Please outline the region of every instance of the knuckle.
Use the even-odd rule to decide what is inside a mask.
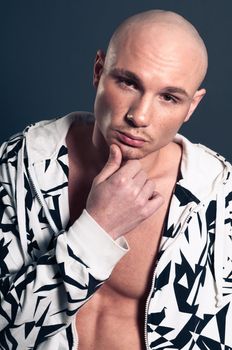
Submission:
[[[133,197],[133,200],[137,201],[138,200],[137,197],[140,191],[140,186],[137,185],[132,182],[133,183],[129,182],[128,181],[127,187],[127,191],[129,196]]]
[[[146,203],[146,202],[144,198],[140,198],[136,200],[136,206],[138,210],[142,213],[145,211]]]
[[[147,206],[144,205],[142,209],[141,207],[141,211],[140,214],[143,220],[147,218],[149,215],[148,209]]]
[[[116,187],[119,187],[124,186],[127,181],[126,177],[124,176],[116,176],[111,180],[112,184]]]
[[[98,175],[93,179],[92,184],[92,186],[96,186],[98,184],[99,180],[99,176]]]
[[[160,195],[156,195],[156,205],[159,207],[165,203],[165,202],[164,198]]]
[[[122,185],[126,184],[128,179],[124,176],[122,176],[121,178],[120,176],[119,183]]]
[[[152,213],[156,212],[164,203],[164,201],[163,197],[162,197],[159,195],[155,195],[155,196],[151,202],[150,204],[151,208],[150,209]]]
[[[133,187],[135,188],[131,189],[131,196],[134,198],[136,198],[138,194],[139,190],[139,188],[137,187]]]

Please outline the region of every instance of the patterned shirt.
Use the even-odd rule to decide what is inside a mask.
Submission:
[[[75,330],[75,315],[78,310],[110,275],[116,264],[128,250],[127,243],[123,237],[115,241],[95,222],[85,210],[78,220],[69,228],[68,179],[68,154],[65,139],[69,128],[74,119],[78,118],[82,122],[92,122],[93,116],[87,113],[73,113],[65,117],[50,121],[41,122],[31,126],[2,145],[0,152],[0,244],[1,248],[0,259],[0,349],[35,349],[55,350],[77,349],[77,336]],[[194,145],[178,134],[174,140],[182,146],[181,176],[177,183],[172,198],[162,239],[160,245],[158,261],[154,265],[154,274],[151,289],[147,300],[145,314],[146,325],[145,340],[148,349],[194,349],[232,349],[232,289],[231,178],[231,165],[222,157],[202,145]]]

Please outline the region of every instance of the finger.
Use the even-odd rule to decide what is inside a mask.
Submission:
[[[152,197],[150,197],[147,203],[146,207],[147,213],[149,216],[156,212],[164,203],[164,199],[158,192],[154,191]]]
[[[142,167],[140,162],[138,161],[140,160],[129,160],[118,170],[117,175],[117,176],[128,179],[132,179],[137,175],[140,170],[141,172]]]
[[[147,173],[143,170],[141,170],[134,176],[133,181],[133,186],[138,189],[138,194],[144,186],[147,180],[148,180],[147,177]]]
[[[100,183],[106,180],[107,179],[119,169],[121,165],[122,157],[121,149],[115,144],[113,144],[110,146],[110,150],[108,160],[107,162],[101,171],[97,176],[95,179],[95,182]]]
[[[138,200],[142,199],[146,201],[149,201],[147,200],[152,199],[155,194],[155,190],[156,186],[154,181],[147,179],[138,196]]]

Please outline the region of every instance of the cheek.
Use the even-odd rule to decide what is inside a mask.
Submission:
[[[177,119],[179,120],[173,120],[169,122],[166,126],[167,135],[170,137],[171,137],[175,136],[178,131],[182,125],[183,124],[183,120]]]
[[[110,100],[108,96],[103,91],[99,93],[97,93],[94,106],[95,115],[97,116],[100,115],[105,115],[109,113],[110,107]]]
[[[103,90],[105,91],[101,91],[101,93],[97,93],[94,106],[94,111],[96,123],[100,132],[104,137],[106,140],[108,137],[108,131],[114,122],[115,116],[117,116],[117,104],[115,103],[115,99],[111,95],[110,91]]]
[[[186,110],[179,111],[179,114],[178,112],[173,110],[172,113],[169,113],[164,116],[160,119],[159,127],[158,128],[160,131],[160,135],[161,139],[165,142],[167,142],[171,141],[178,131],[182,125],[186,116],[187,112],[187,108]]]
[[[124,91],[117,86],[116,84],[111,81],[107,81],[101,83],[97,91],[95,107],[97,110],[101,109],[101,112],[107,112],[111,111],[112,115],[124,112],[132,102],[133,98],[128,92]]]
[[[109,100],[104,92],[102,91],[103,92],[98,92],[95,99],[94,108],[95,119],[97,123],[100,130],[104,133],[104,131],[108,126],[110,124],[111,118],[111,110]]]
[[[97,93],[95,101],[94,108],[95,117],[98,123],[106,128],[110,123],[110,122],[115,121],[118,119],[120,119],[124,116],[127,111],[127,106],[125,103],[125,99],[118,93],[111,89],[105,89],[98,93]]]

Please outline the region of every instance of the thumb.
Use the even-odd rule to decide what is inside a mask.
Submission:
[[[104,181],[112,175],[120,168],[122,159],[122,155],[120,147],[115,144],[112,144],[110,147],[109,156],[107,162],[97,177],[97,182],[99,183]]]

